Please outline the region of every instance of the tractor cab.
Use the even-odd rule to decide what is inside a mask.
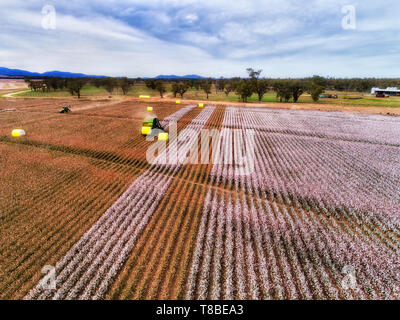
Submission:
[[[148,118],[144,119],[142,127],[142,135],[146,135],[144,136],[151,135],[158,135],[158,133],[162,133],[165,131],[164,130],[160,123],[158,118]]]
[[[159,141],[160,140],[167,141],[168,139],[168,133],[166,133],[164,129],[161,125],[158,118],[147,118],[143,121],[142,130],[142,135],[147,136],[157,136]]]

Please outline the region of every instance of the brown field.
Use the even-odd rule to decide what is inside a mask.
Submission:
[[[179,105],[172,99],[76,99],[68,98],[36,99],[0,99],[0,109],[17,108],[15,112],[0,113],[0,299],[241,299],[395,299],[400,289],[398,255],[400,248],[400,224],[396,217],[400,204],[399,187],[400,183],[399,118],[374,114],[373,108],[339,106],[256,103],[233,108],[230,103],[207,103],[205,108],[189,107],[186,113],[179,114],[189,104],[199,102],[186,100]],[[237,176],[233,164],[150,165],[146,160],[146,151],[151,144],[140,135],[141,122],[147,115],[156,115],[162,120],[173,114],[178,114],[178,131],[188,128],[198,135],[200,129],[234,128],[255,131],[255,171],[248,176]],[[39,285],[44,265],[56,266],[57,286],[55,290],[43,290]],[[348,266],[355,269],[357,280],[349,289],[342,284]],[[232,145],[232,141],[220,137],[206,142],[211,146]],[[11,138],[13,128],[23,128],[27,135],[21,138]],[[58,114],[62,105],[71,105],[72,114]],[[155,110],[150,114],[145,110],[150,104]],[[347,112],[318,112],[322,109]],[[192,148],[201,151],[197,140]]]
[[[148,167],[144,152],[149,144],[140,134],[141,121],[146,114],[146,106],[153,103],[124,102],[118,103],[80,101],[76,103],[68,101],[43,100],[18,100],[17,111],[2,114],[0,118],[0,156],[2,167],[0,173],[1,241],[0,298],[22,298],[38,279],[44,262],[51,264],[56,262],[104,212],[139,174]],[[159,103],[154,107],[154,111],[161,120],[178,108],[175,104]],[[12,128],[24,128],[28,136],[19,139],[11,138]],[[58,114],[59,107],[70,103],[73,113],[68,115]],[[4,100],[0,100],[1,105],[10,106]],[[79,108],[92,107],[85,110]]]
[[[11,79],[13,80],[7,79],[0,79],[0,91],[11,90],[19,89],[23,89],[28,88],[28,87],[27,83],[23,80],[19,79]]]

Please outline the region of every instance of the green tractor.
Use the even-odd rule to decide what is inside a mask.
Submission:
[[[69,106],[66,106],[62,107],[62,108],[59,113],[63,113],[61,114],[66,113],[72,112],[71,111]]]
[[[157,135],[160,133],[164,133],[164,130],[160,123],[158,118],[145,118],[142,125],[142,135],[146,136],[149,135]]]

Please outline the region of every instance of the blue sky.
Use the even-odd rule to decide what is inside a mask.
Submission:
[[[201,1],[187,0],[108,0],[92,0],[80,1],[74,0],[44,1],[0,0],[0,66],[41,72],[56,70],[115,76],[154,76],[160,74],[197,74],[216,77],[245,76],[247,66],[263,70],[266,77],[302,77],[317,74],[325,76],[346,77],[400,77],[400,20],[398,16],[400,5],[399,0],[364,0],[360,1],[324,0],[205,0]],[[55,29],[42,28],[42,8],[46,5],[53,5],[56,11]],[[343,7],[349,5],[355,7],[356,17],[355,29],[342,28]]]

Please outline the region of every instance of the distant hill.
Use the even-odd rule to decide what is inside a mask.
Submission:
[[[72,78],[92,77],[93,78],[103,78],[107,76],[92,75],[88,75],[81,73],[75,73],[59,71],[50,71],[42,73],[26,71],[26,70],[15,69],[11,69],[3,67],[0,67],[0,78],[5,76],[12,77],[45,77],[45,76],[49,77]],[[205,78],[198,75],[192,74],[190,75],[179,76],[175,75],[159,75],[153,79],[203,79]],[[141,78],[144,79],[149,79],[147,78]]]
[[[200,79],[204,78],[198,75],[186,75],[182,76],[172,75],[159,75],[154,79]]]
[[[105,76],[93,75],[88,75],[80,73],[74,73],[58,71],[49,71],[51,72],[46,72],[41,74],[42,76],[55,77],[60,77],[67,78],[65,77],[72,78],[90,77],[92,78],[105,78]]]
[[[1,67],[0,68],[0,75],[7,76],[25,76],[38,77],[43,76],[51,77],[72,78],[93,77],[103,78],[106,76],[88,75],[80,73],[74,73],[58,71],[51,71],[42,73],[32,72],[24,70],[16,69],[12,69]]]
[[[15,69],[11,69],[0,67],[0,75],[11,76],[40,76],[40,74],[23,70]]]

